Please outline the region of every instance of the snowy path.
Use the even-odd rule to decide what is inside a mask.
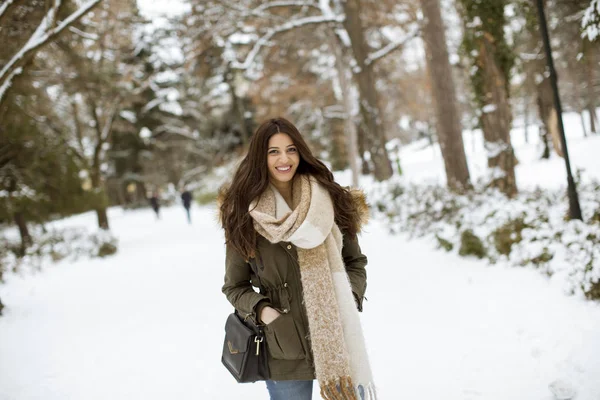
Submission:
[[[48,266],[40,273],[20,278],[11,275],[0,289],[8,310],[0,320],[0,400],[59,400],[250,399],[267,399],[264,384],[237,385],[220,363],[224,319],[231,309],[221,292],[224,259],[222,237],[217,227],[213,208],[195,208],[193,227],[185,224],[182,208],[165,209],[161,221],[155,221],[149,210],[126,212],[111,210],[112,229],[120,236],[119,254],[106,259]],[[567,379],[578,391],[577,400],[600,400],[600,306],[565,296],[534,271],[493,267],[433,250],[431,244],[388,235],[376,220],[362,237],[361,244],[370,261],[368,297],[362,317],[381,399],[511,400],[552,400],[548,384],[558,378]],[[94,226],[94,216],[86,213],[63,223]]]

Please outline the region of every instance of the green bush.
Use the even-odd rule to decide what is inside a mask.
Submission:
[[[550,262],[554,257],[554,255],[550,252],[548,248],[544,248],[542,252],[539,255],[532,258],[528,260],[528,261],[534,265],[540,267],[538,266],[544,265]]]
[[[117,251],[117,247],[114,243],[108,242],[103,242],[98,249],[97,256],[101,258],[115,254]]]
[[[439,246],[448,252],[449,252],[453,250],[454,246],[451,242],[445,239],[438,235],[435,236],[438,242]]]
[[[481,259],[487,256],[487,252],[483,243],[481,239],[477,236],[476,236],[472,230],[464,230],[461,235],[461,245],[459,251],[459,255],[463,256],[467,256],[472,255],[477,257]]]
[[[522,242],[522,230],[529,226],[525,223],[523,218],[518,218],[516,219],[512,219],[508,221],[503,225],[492,232],[492,237],[494,245],[498,253],[502,255],[508,256],[511,252],[513,244]]]
[[[586,299],[587,298],[591,300],[600,300],[600,281],[599,281],[592,284],[590,289],[585,292]]]

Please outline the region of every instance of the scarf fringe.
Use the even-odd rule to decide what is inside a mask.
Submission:
[[[377,400],[377,396],[375,388],[375,386],[371,383],[366,386],[362,386],[364,387],[364,400]]]
[[[336,381],[330,381],[320,386],[320,392],[322,399],[327,400],[377,400],[377,396],[376,389],[373,383],[370,383],[366,385],[360,385],[363,389],[362,391],[355,387],[351,378],[349,377],[343,377]]]
[[[321,391],[320,391],[322,399],[327,400],[359,400],[351,378],[349,377],[342,377],[337,380],[330,381],[324,384],[320,384]]]

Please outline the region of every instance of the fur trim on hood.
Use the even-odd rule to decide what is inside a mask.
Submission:
[[[358,213],[358,232],[362,231],[362,228],[367,225],[370,219],[370,211],[366,196],[366,195],[362,190],[353,188],[348,188]]]

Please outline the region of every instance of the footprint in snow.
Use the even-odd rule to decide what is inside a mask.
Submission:
[[[553,394],[556,400],[569,400],[575,398],[576,392],[572,385],[568,381],[560,379],[558,379],[549,384],[549,389]]]

